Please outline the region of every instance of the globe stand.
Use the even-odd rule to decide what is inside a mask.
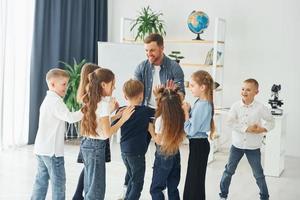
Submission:
[[[198,33],[196,38],[192,40],[204,40],[200,37],[200,33]]]

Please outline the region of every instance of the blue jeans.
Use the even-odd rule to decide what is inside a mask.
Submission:
[[[261,163],[261,154],[260,149],[250,150],[244,149],[240,149],[233,146],[231,146],[229,158],[227,165],[225,166],[225,170],[222,177],[220,184],[220,191],[221,189],[220,197],[227,198],[228,194],[229,187],[231,180],[232,175],[234,174],[238,164],[245,153],[247,158],[247,159],[252,169],[253,174],[256,180],[256,182],[260,190],[260,199],[263,200],[267,200],[269,199],[269,195],[267,186]]]
[[[52,190],[52,199],[55,200],[65,200],[66,178],[64,164],[64,157],[46,156],[42,156],[38,155],[36,156],[38,165],[37,170],[38,170],[35,181],[33,189],[33,193],[31,199],[32,200],[42,200],[46,198],[46,196],[48,188],[48,182],[50,178]]]
[[[153,169],[153,174],[152,181],[150,189],[151,197],[152,195],[152,200],[164,200],[164,196],[162,192],[167,186],[168,194],[168,199],[171,200],[178,200],[180,199],[179,194],[178,187],[177,189],[180,179],[180,172],[181,168],[180,163],[180,154],[179,150],[176,154],[169,156],[162,155],[159,150],[160,149],[157,149],[155,155],[155,159]]]
[[[145,155],[132,155],[124,153],[122,153],[122,158],[127,170],[127,175],[128,173],[129,178],[125,200],[137,200],[140,198],[141,192],[143,188],[145,172]]]
[[[105,196],[105,185],[106,187],[105,180],[105,150],[106,144],[105,140],[87,138],[83,138],[80,146],[83,158],[84,166],[84,200],[103,200]]]

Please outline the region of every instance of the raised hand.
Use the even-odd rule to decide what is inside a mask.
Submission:
[[[166,84],[165,88],[166,86],[166,89],[174,90],[178,87],[174,82],[173,80],[167,80]]]

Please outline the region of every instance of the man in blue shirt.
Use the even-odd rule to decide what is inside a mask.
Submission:
[[[137,67],[134,75],[136,79],[141,81],[144,85],[144,95],[143,104],[154,108],[156,107],[155,102],[155,98],[153,94],[152,96],[152,91],[155,86],[161,84],[165,85],[168,80],[172,80],[180,89],[183,95],[185,94],[184,85],[184,76],[183,71],[180,66],[177,62],[167,57],[164,53],[164,42],[162,36],[156,33],[148,35],[144,41],[144,45],[146,53],[148,59],[140,63]]]

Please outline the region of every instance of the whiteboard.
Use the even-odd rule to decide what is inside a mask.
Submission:
[[[134,77],[134,70],[143,60],[147,59],[144,48],[143,44],[134,44],[120,43],[102,42],[98,42],[98,64],[100,67],[104,67],[112,70],[115,75],[116,81],[116,88],[114,92],[113,91],[113,96],[116,97],[120,104],[125,106],[126,102],[123,96],[122,88],[124,83],[129,79]]]
[[[126,102],[123,95],[122,88],[124,83],[131,78],[134,78],[134,73],[135,69],[142,61],[147,59],[144,48],[144,45],[135,43],[134,44],[122,43],[98,42],[98,66],[111,69],[115,75],[116,79],[116,88],[114,92],[113,91],[113,96],[116,97],[120,104],[125,106]],[[197,70],[197,67],[182,67],[185,76],[185,80],[189,80],[192,73]],[[170,50],[178,49],[178,46],[183,46],[180,44],[168,44],[165,48],[165,53],[172,51]],[[186,100],[191,103],[194,102],[195,99],[186,88]],[[192,53],[184,55],[188,56]]]

